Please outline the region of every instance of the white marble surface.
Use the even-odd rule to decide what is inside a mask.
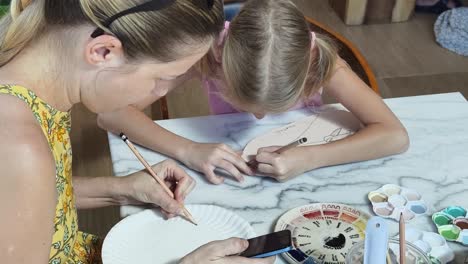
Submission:
[[[206,204],[214,204],[232,210],[250,222],[259,235],[272,231],[277,218],[290,209],[304,204],[320,202],[333,202],[351,205],[371,213],[367,197],[368,192],[388,183],[392,183],[418,190],[432,210],[439,210],[451,205],[458,205],[468,208],[468,103],[460,93],[445,94],[389,99],[386,102],[403,123],[409,132],[411,143],[409,150],[405,154],[370,161],[330,167],[312,171],[285,183],[279,183],[265,178],[249,177],[243,185],[231,180],[220,186],[210,185],[196,172],[189,172],[197,181],[197,186],[188,198],[187,203]],[[222,142],[241,150],[251,138],[275,127],[284,125],[308,114],[307,110],[299,110],[257,120],[251,115],[246,113],[168,120],[157,122],[162,126],[180,135],[199,142]],[[117,176],[122,176],[144,168],[117,136],[109,135],[110,145],[114,171]],[[450,242],[457,255],[455,263],[468,263],[468,248]],[[418,217],[409,224],[423,230],[435,230],[428,217]],[[140,147],[143,156],[151,163],[161,162],[166,157]],[[121,208],[121,215],[125,216],[141,209],[125,206]],[[391,221],[393,234],[397,229],[396,222]],[[285,263],[281,258],[276,263]]]

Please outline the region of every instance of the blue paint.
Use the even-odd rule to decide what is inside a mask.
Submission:
[[[298,262],[302,262],[308,258],[308,255],[307,255],[300,250],[298,249],[293,249],[288,252],[288,253],[290,256]]]
[[[460,235],[460,242],[464,245],[468,246],[468,230],[463,230]]]
[[[411,211],[412,211],[417,214],[424,214],[427,210],[425,206],[421,204],[416,204],[411,206]]]
[[[443,211],[455,218],[459,217],[463,217],[466,216],[467,212],[463,207],[457,206],[452,206],[447,208]]]

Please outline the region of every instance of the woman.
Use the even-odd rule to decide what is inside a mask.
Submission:
[[[158,0],[149,2],[142,0],[112,0],[104,1],[82,0],[12,0],[10,13],[0,22],[0,145],[0,209],[2,213],[1,224],[0,259],[5,263],[99,263],[99,240],[95,236],[78,232],[76,208],[92,208],[113,205],[150,203],[157,205],[169,214],[178,214],[182,202],[195,185],[194,181],[171,160],[154,166],[155,171],[174,191],[175,199],[171,199],[147,173],[141,171],[123,178],[105,177],[94,178],[80,177],[71,178],[70,113],[71,106],[81,102],[96,114],[111,111],[140,100],[152,93],[163,95],[166,91],[157,88],[157,80],[174,78],[184,73],[207,52],[214,38],[219,32],[223,23],[221,1]],[[243,240],[233,239],[206,245],[183,259],[189,263],[267,263],[272,260],[255,261],[224,256],[240,253],[247,246]]]

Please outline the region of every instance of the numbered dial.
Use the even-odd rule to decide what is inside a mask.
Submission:
[[[346,254],[352,246],[362,240],[363,238],[361,231],[352,224],[343,221],[339,219],[329,218],[331,219],[318,218],[303,222],[298,224],[293,231],[293,241],[296,247],[297,248],[306,254],[326,263],[335,263],[343,262],[344,264]]]

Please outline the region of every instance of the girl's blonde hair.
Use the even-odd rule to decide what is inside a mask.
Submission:
[[[259,107],[269,112],[278,112],[287,110],[301,99],[305,99],[317,92],[320,88],[331,76],[337,57],[337,50],[331,41],[323,35],[317,34],[313,51],[311,46],[312,38],[309,26],[304,16],[290,0],[249,0],[231,23],[224,47],[222,64],[227,84],[229,88],[222,92],[223,96],[228,100],[234,103],[240,103]]]
[[[215,0],[213,6],[209,5],[210,0],[177,0],[165,8],[156,11],[133,13],[122,17],[113,22],[107,29],[102,26],[104,22],[112,16],[122,11],[149,1],[147,0],[12,0],[10,11],[0,22],[0,67],[6,64],[22,51],[27,45],[54,29],[66,29],[88,24],[103,28],[107,33],[116,36],[122,43],[127,59],[153,58],[163,62],[172,61],[187,54],[186,50],[177,49],[184,45],[195,45],[216,37],[222,29],[223,21],[222,0]]]

